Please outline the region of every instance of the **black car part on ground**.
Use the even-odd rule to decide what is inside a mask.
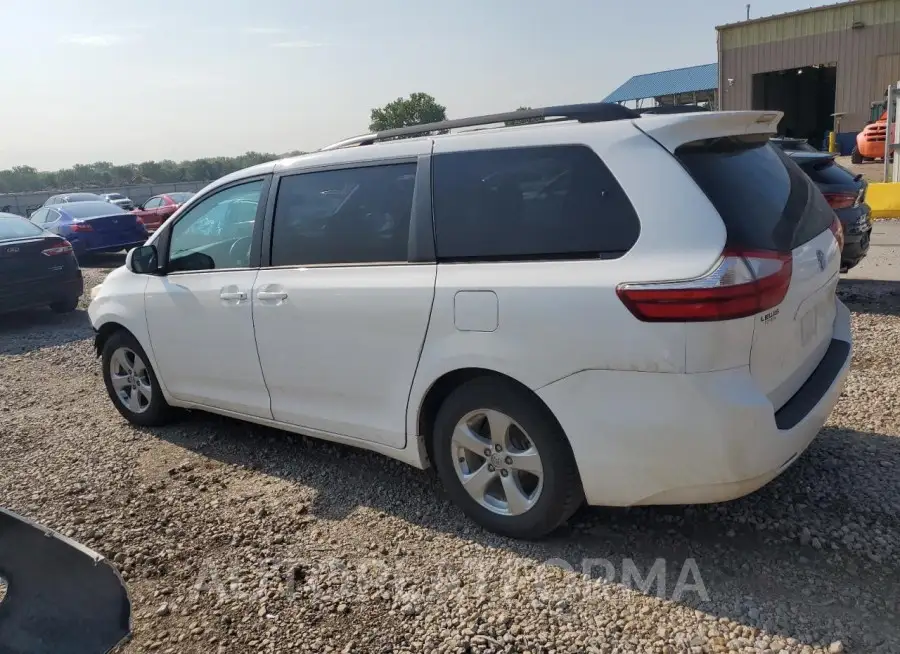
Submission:
[[[99,554],[34,522],[0,508],[0,577],[7,583],[6,595],[0,602],[0,654],[105,654],[127,639],[131,633],[131,605],[127,590],[117,570]]]

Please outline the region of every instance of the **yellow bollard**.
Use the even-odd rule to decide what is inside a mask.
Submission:
[[[830,131],[828,137],[828,149],[829,153],[835,153],[838,151],[837,149],[836,132]]]

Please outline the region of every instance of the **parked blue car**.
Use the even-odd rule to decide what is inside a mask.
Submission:
[[[30,220],[46,230],[66,238],[71,244],[77,257],[84,255],[117,252],[142,245],[148,237],[147,229],[136,215],[106,201],[85,201],[51,205],[40,208],[31,215]]]

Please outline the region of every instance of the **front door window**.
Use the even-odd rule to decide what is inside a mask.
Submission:
[[[169,249],[168,272],[243,268],[249,266],[249,256],[260,197],[263,186],[262,179],[230,187],[212,195],[195,205],[173,225]]]

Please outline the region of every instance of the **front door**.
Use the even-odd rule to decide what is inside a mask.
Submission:
[[[214,408],[271,419],[268,394],[257,355],[250,297],[259,269],[250,258],[254,232],[262,221],[262,196],[268,180],[260,179],[220,189],[198,203],[167,229],[172,232],[159,240],[168,242],[164,275],[150,277],[145,293],[145,308],[151,344],[159,373],[169,392],[178,399]]]
[[[398,162],[285,176],[280,180],[274,216],[270,267],[262,267],[254,288],[253,309],[259,355],[271,397],[273,416],[280,422],[396,447],[404,447],[407,401],[427,329],[434,292],[436,269],[435,263],[409,263],[410,218],[417,166],[415,161]]]

